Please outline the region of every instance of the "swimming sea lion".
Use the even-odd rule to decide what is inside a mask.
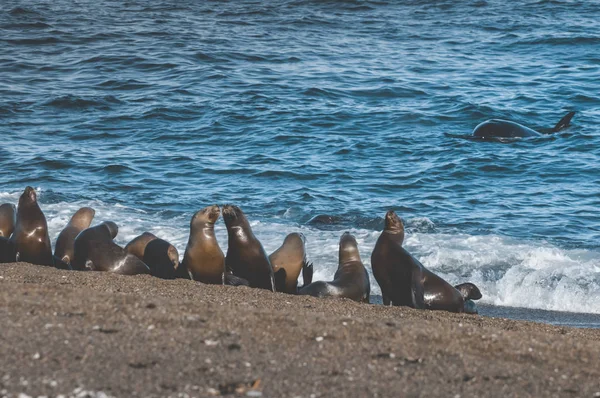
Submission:
[[[305,241],[304,235],[300,233],[290,233],[285,238],[282,246],[272,253],[269,257],[275,275],[276,291],[292,294],[297,293],[297,281],[301,271],[304,268],[309,266],[306,260]]]
[[[248,280],[250,287],[259,288],[275,291],[273,270],[263,246],[253,233],[248,221],[240,208],[233,205],[225,205],[223,208],[223,216],[228,232],[228,249],[226,257],[226,265],[232,272],[237,277]]]
[[[16,208],[14,204],[5,203],[5,204],[0,205],[0,237],[10,238],[11,235],[14,230],[16,222]]]
[[[570,112],[558,122],[555,127],[546,132],[541,133],[515,122],[499,119],[494,119],[488,120],[476,126],[472,133],[473,137],[483,139],[501,139],[514,138],[539,137],[545,134],[552,134],[568,127],[575,112]]]
[[[47,221],[37,202],[37,195],[34,188],[27,186],[19,199],[15,228],[9,240],[14,243],[16,252],[16,261],[21,261],[41,265],[53,266],[54,265],[50,239],[48,233]]]
[[[404,236],[404,230],[400,218],[392,211],[387,211],[384,230],[377,241],[371,257],[373,273],[381,288],[384,304],[388,305],[405,306],[421,309],[444,310],[454,312],[473,312],[473,309],[465,307],[465,298],[459,291],[444,280],[426,268],[401,246]],[[474,286],[468,287],[464,284],[467,295],[471,292],[476,296]]]
[[[89,227],[95,215],[95,210],[89,207],[82,207],[72,216],[68,224],[61,232],[56,240],[55,251],[54,255],[66,264],[70,264],[74,255],[74,243],[75,239],[79,233]]]
[[[104,222],[100,224],[86,229],[77,236],[74,243],[74,257],[71,264],[74,270],[84,270],[103,271],[129,275],[138,274],[146,274],[150,273],[149,267],[135,256],[126,252],[125,250],[113,242],[113,238],[118,234],[118,226],[113,222]]]
[[[173,245],[166,241],[157,237],[150,232],[144,232],[143,234],[135,238],[125,246],[125,251],[135,256],[146,264],[149,268],[152,275],[164,279],[175,279],[177,276],[177,271],[180,265],[179,260],[179,254],[177,250]]]
[[[218,243],[214,230],[214,226],[220,215],[220,209],[218,205],[211,205],[195,213],[190,222],[190,234],[182,262],[183,266],[187,271],[192,279],[203,283],[212,284],[225,284],[225,257]]]
[[[309,295],[317,297],[344,297],[349,298],[355,301],[369,303],[370,287],[369,276],[361,260],[356,239],[349,232],[345,232],[340,238],[339,249],[339,257],[338,268],[334,276],[334,280],[329,282],[321,281],[317,281],[305,286],[299,290],[299,295]]]

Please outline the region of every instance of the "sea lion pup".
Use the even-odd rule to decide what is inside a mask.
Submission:
[[[0,205],[0,237],[4,237],[9,239],[14,230],[16,222],[16,208],[14,204],[5,203],[5,204]]]
[[[334,276],[334,280],[329,282],[321,281],[316,281],[300,289],[298,294],[303,295],[309,295],[317,297],[344,297],[349,298],[355,301],[369,303],[370,287],[369,276],[361,260],[356,239],[349,232],[345,232],[340,238],[339,249],[339,257],[338,268]]]
[[[209,284],[225,284],[225,257],[219,245],[215,235],[214,226],[220,215],[220,209],[218,205],[213,205],[203,208],[194,214],[190,222],[190,234],[182,262],[183,266],[187,271],[193,280]]]
[[[296,294],[298,290],[297,281],[301,271],[305,268],[313,266],[306,261],[305,239],[304,235],[300,233],[291,233],[286,236],[282,245],[268,257],[273,268],[276,287],[276,291],[292,294]]]
[[[476,126],[472,133],[473,137],[481,139],[501,139],[514,138],[539,137],[545,134],[552,134],[560,131],[568,127],[572,118],[575,114],[575,112],[569,112],[553,128],[543,132],[539,132],[515,122],[499,119],[493,119],[483,122]]]
[[[255,236],[252,231],[248,221],[240,208],[233,205],[225,205],[223,208],[223,216],[228,232],[228,248],[226,258],[226,265],[232,272],[234,276],[247,280],[250,287],[259,288],[275,291],[273,268],[261,243]]]
[[[70,264],[74,255],[74,243],[75,239],[80,232],[86,229],[90,226],[95,214],[95,210],[89,207],[82,207],[72,216],[68,224],[61,232],[56,240],[54,256],[67,264]]]
[[[149,268],[153,276],[165,279],[175,279],[177,276],[177,272],[180,265],[179,258],[179,254],[177,250],[173,245],[166,241],[157,237],[153,234],[145,231],[143,234],[135,238],[125,246],[125,251],[135,256],[146,264]]]
[[[54,266],[54,262],[46,219],[37,201],[37,195],[33,187],[27,186],[19,199],[15,228],[9,240],[14,244],[16,252],[16,261],[21,261],[41,265]]]
[[[74,270],[87,270],[111,272],[128,275],[139,274],[146,274],[150,273],[149,267],[135,256],[127,252],[112,241],[118,232],[118,226],[113,222],[104,222],[100,224],[86,229],[77,236],[74,243],[74,257],[71,264]]]
[[[454,312],[476,312],[472,301],[465,307],[465,298],[459,291],[444,280],[426,268],[401,246],[404,236],[404,229],[400,218],[392,211],[388,211],[385,220],[385,227],[376,244],[371,257],[373,273],[382,291],[383,302],[387,305],[404,306],[421,309],[444,310]],[[474,285],[470,284],[463,284],[465,293],[471,298],[476,296]]]

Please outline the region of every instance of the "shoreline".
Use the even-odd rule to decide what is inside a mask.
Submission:
[[[0,358],[11,358],[0,363],[0,396],[17,397],[21,393],[31,396],[76,396],[83,391],[90,392],[89,396],[206,396],[318,397],[376,396],[600,396],[600,330],[575,328],[508,319],[362,304],[343,299],[339,300],[287,295],[243,287],[213,286],[182,280],[168,281],[146,276],[123,276],[106,273],[64,271],[22,263],[0,264],[0,306],[3,334],[0,344]]]

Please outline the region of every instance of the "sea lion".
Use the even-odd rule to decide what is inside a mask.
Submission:
[[[265,251],[261,243],[254,235],[246,217],[239,207],[232,205],[225,205],[223,208],[223,216],[228,232],[228,248],[225,262],[228,269],[231,270],[234,276],[247,280],[250,287],[259,288],[275,291],[273,268]]]
[[[492,119],[484,122],[475,127],[472,134],[474,138],[483,139],[506,139],[532,137],[539,137],[545,134],[550,134],[561,131],[569,126],[572,118],[575,114],[575,112],[569,112],[553,128],[543,132],[539,132],[515,122],[499,119]]]
[[[298,294],[303,295],[309,295],[317,297],[344,297],[349,298],[355,301],[369,303],[370,287],[369,276],[361,260],[357,243],[355,237],[346,231],[340,238],[339,247],[339,257],[338,268],[334,276],[334,280],[329,282],[321,281],[317,281],[305,286],[299,290]]]
[[[177,250],[173,245],[166,241],[157,237],[153,234],[145,231],[143,234],[135,238],[125,246],[125,251],[135,256],[146,264],[150,269],[152,275],[164,279],[175,279],[177,276],[177,272],[180,265],[179,258],[179,254]]]
[[[214,230],[214,226],[220,215],[220,209],[218,205],[211,205],[195,213],[190,222],[190,234],[182,262],[183,266],[187,271],[192,279],[203,283],[212,284],[225,284],[225,257],[218,243]]]
[[[291,233],[286,236],[282,245],[268,257],[273,268],[276,287],[276,291],[292,294],[296,294],[298,289],[297,285],[297,281],[301,271],[306,267],[310,266],[306,261],[305,238],[303,234],[299,233]]]
[[[47,221],[37,201],[37,195],[33,187],[27,186],[19,199],[15,228],[9,240],[15,245],[16,255],[16,261],[28,262],[34,264],[50,266],[54,265],[50,239],[48,233]]]
[[[16,208],[14,204],[5,203],[5,204],[0,205],[0,237],[10,238],[10,237],[14,230],[16,222]]]
[[[0,263],[12,263],[16,261],[16,251],[14,243],[7,238],[4,237],[0,237]]]
[[[371,257],[373,273],[381,289],[384,305],[407,306],[419,309],[444,310],[454,312],[471,312],[475,311],[469,306],[465,307],[465,298],[475,299],[475,292],[476,286],[472,284],[459,285],[467,295],[466,297],[444,280],[426,268],[401,246],[404,238],[404,230],[400,218],[392,211],[387,211],[385,219],[385,227],[377,241]]]
[[[95,210],[89,207],[82,207],[72,216],[68,224],[61,232],[56,240],[54,256],[56,257],[66,264],[70,264],[74,255],[74,243],[75,239],[79,233],[89,227],[95,215]]]
[[[125,250],[113,242],[113,238],[118,234],[118,226],[113,222],[104,222],[100,224],[86,229],[77,236],[74,243],[74,257],[71,264],[74,270],[84,270],[103,271],[129,275],[138,274],[146,274],[150,273],[149,267],[135,256],[126,252]]]

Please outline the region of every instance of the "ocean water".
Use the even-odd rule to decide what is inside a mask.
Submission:
[[[288,232],[303,231],[318,279],[330,279],[337,268],[337,242],[347,229],[356,235],[365,265],[370,269],[370,255],[388,209],[395,209],[407,223],[406,248],[424,264],[453,283],[472,281],[480,287],[486,309],[511,307],[600,314],[600,29],[600,8],[596,1],[267,1],[134,0],[130,1],[19,0],[2,3],[0,18],[0,202],[15,202],[26,185],[37,187],[53,241],[78,206],[94,206],[97,221],[112,220],[120,224],[118,243],[123,244],[146,230],[172,242],[183,256],[191,214],[209,204],[237,203],[246,213],[267,251],[275,250]],[[577,111],[570,128],[557,134],[505,143],[465,140],[475,126],[488,118],[511,119],[535,129],[550,128],[569,110]],[[224,224],[220,220],[216,231],[223,251],[227,246]],[[372,294],[381,292],[372,277]]]

